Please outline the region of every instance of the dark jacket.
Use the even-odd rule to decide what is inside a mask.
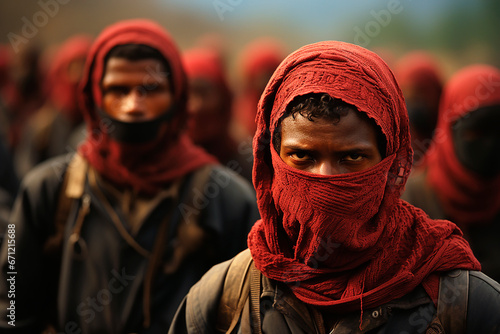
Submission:
[[[405,296],[375,308],[347,314],[337,314],[321,313],[313,307],[307,305],[297,299],[286,285],[266,278],[262,275],[262,288],[260,298],[261,322],[262,333],[286,333],[295,334],[328,333],[425,333],[432,322],[436,312],[435,305],[421,285]],[[216,322],[220,308],[219,304],[228,270],[232,260],[215,266],[192,288],[180,306],[168,334],[188,334],[217,333]],[[465,333],[500,333],[500,284],[479,272],[470,272],[470,283],[468,305],[467,327]],[[249,306],[247,300],[238,324],[232,333],[253,333]],[[360,330],[360,320],[362,316],[362,321]]]
[[[47,252],[47,239],[54,234],[54,218],[61,185],[70,158],[66,156],[47,161],[30,172],[24,180],[10,220],[16,224],[15,239],[16,252],[15,257],[15,328],[24,333],[35,333],[50,320],[58,332],[79,333],[165,333],[178,305],[189,289],[212,265],[228,259],[246,247],[246,235],[258,216],[254,191],[247,181],[225,168],[214,165],[204,186],[199,189],[198,196],[185,203],[186,193],[194,192],[188,175],[180,184],[177,198],[166,196],[148,214],[138,230],[133,232],[120,208],[121,203],[114,201],[111,195],[102,189],[121,224],[115,224],[110,212],[89,181],[90,172],[85,174],[83,197],[74,202],[68,215],[68,223],[65,228],[62,252]],[[1,255],[2,273],[0,291],[0,328],[15,329],[7,323],[10,319],[6,317],[8,304],[12,298],[8,297],[8,289],[5,285],[9,270],[5,246]],[[198,222],[192,225],[183,218],[200,211]],[[90,199],[90,210],[82,215],[81,205],[86,201]],[[159,259],[152,259],[155,247],[162,247]],[[166,226],[166,233],[159,232],[160,226]],[[145,323],[146,315],[150,315],[150,325]],[[74,237],[76,229],[80,230],[78,239]],[[150,254],[142,254],[136,249],[142,249]],[[79,229],[74,223],[80,219]]]

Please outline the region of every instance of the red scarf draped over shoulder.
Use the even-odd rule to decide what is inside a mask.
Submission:
[[[424,212],[398,199],[409,175],[412,162],[408,117],[402,94],[390,69],[377,55],[361,47],[342,42],[328,41],[305,46],[288,56],[277,69],[267,86],[259,103],[257,122],[258,127],[253,144],[255,158],[253,176],[261,218],[251,230],[248,242],[256,267],[268,278],[286,283],[297,297],[305,303],[326,308],[333,311],[353,311],[377,306],[403,296],[422,283],[432,298],[437,297],[437,273],[457,268],[479,269],[480,265],[456,225],[448,221],[429,219]],[[374,120],[387,139],[385,158],[370,169],[358,172],[328,176],[314,174],[292,168],[283,162],[273,147],[271,138],[286,107],[295,97],[310,93],[325,93],[351,104]]]
[[[500,177],[493,179],[485,179],[465,168],[459,161],[456,155],[453,141],[452,126],[458,119],[479,108],[500,104],[500,70],[490,65],[477,64],[468,66],[457,72],[448,82],[445,86],[440,106],[438,123],[432,145],[429,149],[427,155],[428,184],[435,190],[446,214],[461,227],[472,223],[489,223],[500,211]]]
[[[190,141],[184,130],[186,115],[187,82],[178,49],[170,35],[160,26],[154,22],[142,19],[120,21],[108,27],[98,36],[90,50],[81,84],[84,112],[88,133],[86,140],[79,148],[79,153],[104,177],[119,186],[130,187],[140,193],[153,195],[176,178],[181,177],[205,164],[214,163],[215,159]],[[110,138],[106,124],[99,116],[96,109],[101,107],[102,97],[100,85],[105,68],[105,57],[113,47],[125,44],[141,44],[149,46],[159,51],[170,66],[174,97],[175,115],[169,122],[169,129],[164,135],[144,144],[125,144]]]

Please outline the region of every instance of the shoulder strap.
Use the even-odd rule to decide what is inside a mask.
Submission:
[[[54,234],[47,239],[44,245],[44,254],[53,254],[60,249],[64,235],[65,226],[72,206],[73,200],[81,197],[83,193],[84,187],[85,175],[87,168],[87,163],[80,155],[75,154],[68,165],[64,174],[62,183],[59,192],[55,215],[54,218]]]
[[[261,289],[261,273],[255,266],[253,260],[250,269],[250,279],[251,283],[250,288],[250,308],[252,328],[252,333],[262,334],[261,321],[260,307]]]
[[[459,269],[447,273],[440,277],[439,292],[437,307],[437,316],[444,328],[446,333],[461,334],[465,333],[469,290],[469,270],[459,270]]]
[[[172,234],[178,229],[177,234],[181,236],[177,243],[177,247],[174,248],[173,253],[169,262],[163,264],[163,273],[167,275],[176,272],[189,251],[189,247],[197,248],[197,239],[204,233],[198,223],[201,210],[196,211],[187,216],[184,216],[182,222],[172,219],[172,211],[181,204],[193,203],[196,195],[202,192],[209,179],[213,169],[213,165],[206,165],[193,173],[184,186],[189,188],[180,194],[176,205],[172,205],[171,210],[166,215],[159,227],[148,263],[144,280],[143,305],[144,320],[143,325],[144,328],[149,328],[151,320],[151,300],[153,279],[162,261],[162,256],[169,237]],[[183,180],[178,181],[183,183]]]
[[[249,270],[253,261],[251,257],[250,250],[246,249],[238,254],[233,260],[230,265],[224,282],[223,291],[219,304],[217,318],[217,331],[224,333],[231,333],[236,326],[240,317],[242,311],[250,293]]]

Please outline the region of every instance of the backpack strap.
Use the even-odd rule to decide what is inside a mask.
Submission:
[[[440,277],[438,302],[437,305],[437,316],[444,328],[446,333],[461,334],[465,333],[467,313],[469,289],[469,271],[457,269],[449,272]]]
[[[196,191],[202,192],[209,179],[213,169],[213,165],[208,165],[196,170],[187,184],[189,191],[180,195],[175,205],[173,204],[158,228],[157,236],[155,240],[151,254],[149,258],[144,280],[143,307],[144,318],[143,327],[149,328],[151,321],[151,301],[153,280],[161,264],[164,251],[170,234],[174,233],[173,229],[177,226],[177,234],[184,234],[184,238],[181,237],[185,242],[180,241],[173,251],[172,260],[167,264],[163,264],[163,273],[168,275],[176,271],[191,249],[185,249],[189,247],[195,248],[199,245],[192,245],[203,233],[203,229],[199,226],[200,210],[183,219],[179,226],[173,221],[172,216],[173,211],[179,206],[179,203],[192,203],[196,195]]]
[[[224,282],[223,291],[219,304],[217,316],[217,331],[224,333],[231,333],[238,323],[242,311],[248,298],[250,291],[250,283],[249,274],[250,268],[253,262],[249,249],[246,249],[235,256],[230,265]]]
[[[62,246],[62,241],[64,237],[64,232],[67,220],[74,200],[82,197],[84,190],[84,186],[85,178],[88,167],[87,162],[78,154],[74,154],[64,173],[63,180],[59,192],[55,215],[54,218],[54,234],[48,237],[44,245],[44,254],[51,255],[58,252]]]
[[[262,334],[261,323],[260,303],[261,293],[261,272],[255,267],[255,263],[252,261],[250,269],[250,309],[252,328],[252,333]]]

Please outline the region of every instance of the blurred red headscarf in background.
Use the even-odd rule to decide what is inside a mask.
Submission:
[[[437,194],[445,212],[459,225],[481,222],[490,222],[500,211],[500,175],[492,179],[482,177],[470,171],[461,164],[457,157],[454,145],[452,130],[453,125],[457,120],[482,107],[500,105],[500,70],[492,66],[479,64],[469,66],[457,72],[447,83],[444,90],[440,106],[438,123],[433,143],[427,154],[427,168],[428,172],[427,181]]]
[[[395,74],[404,96],[409,115],[411,136],[412,140],[412,147],[414,151],[414,166],[420,166],[424,164],[423,156],[430,145],[431,139],[436,126],[438,115],[439,103],[443,87],[443,79],[440,66],[431,53],[421,50],[410,52],[401,58],[395,65]]]
[[[255,118],[257,111],[257,105],[260,97],[269,79],[274,71],[286,55],[286,49],[282,42],[270,37],[262,37],[253,41],[246,46],[241,53],[239,60],[239,66],[242,80],[241,85],[242,90],[238,95],[235,106],[235,113],[237,120],[245,131],[250,135],[254,135],[256,128]]]
[[[80,79],[84,64],[92,42],[92,37],[82,34],[73,36],[62,44],[56,52],[55,56],[51,63],[48,74],[47,83],[49,91],[49,97],[51,101],[59,111],[63,113],[73,124],[77,124],[83,120],[83,115],[79,106],[78,89]]]
[[[198,47],[183,52],[183,61],[189,83],[190,94],[188,101],[188,133],[194,142],[203,147],[210,153],[214,155],[223,163],[230,159],[237,150],[237,143],[230,137],[229,128],[232,117],[232,94],[227,81],[223,60],[215,50]]]

